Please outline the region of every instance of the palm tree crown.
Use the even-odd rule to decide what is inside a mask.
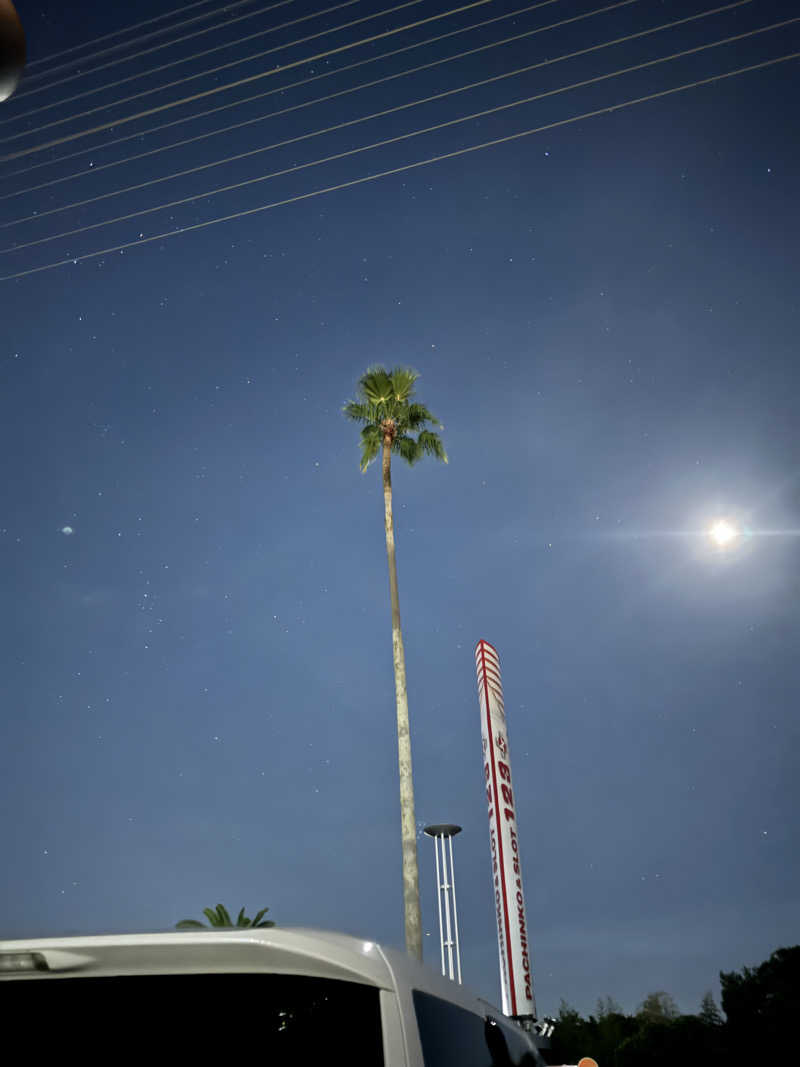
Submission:
[[[218,904],[216,909],[206,908],[202,911],[208,918],[210,928],[267,928],[276,926],[273,921],[262,919],[269,909],[264,907],[252,918],[246,916],[244,907],[240,910],[235,924],[227,910],[222,904]],[[176,924],[176,929],[208,929],[207,925],[199,920],[185,919]]]
[[[346,417],[363,425],[361,433],[361,469],[363,473],[378,455],[386,437],[391,441],[391,451],[412,465],[427,454],[448,463],[448,459],[439,435],[429,429],[429,425],[441,428],[441,424],[424,405],[413,401],[415,383],[420,375],[411,369],[397,367],[390,371],[381,366],[371,366],[359,380],[357,387],[357,400],[348,402],[342,409]]]

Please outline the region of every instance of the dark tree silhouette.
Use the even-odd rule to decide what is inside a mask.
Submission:
[[[724,1022],[723,1018],[714,1000],[712,992],[709,990],[704,995],[701,1001],[701,1007],[698,1016],[705,1024],[712,1026],[722,1026]]]
[[[723,1009],[727,1017],[726,1029],[731,1050],[743,1063],[748,1056],[760,1062],[788,1060],[797,1055],[798,1043],[796,1024],[800,994],[800,945],[777,949],[765,962],[755,968],[744,967],[741,972],[720,973]]]

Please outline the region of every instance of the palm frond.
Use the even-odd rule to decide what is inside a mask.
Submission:
[[[366,402],[350,401],[343,406],[342,410],[345,417],[353,421],[365,423],[370,423],[379,421],[381,413],[375,405]]]
[[[418,436],[417,443],[421,453],[432,456],[448,464],[448,458],[441,440],[438,434],[428,430],[422,430]]]
[[[361,444],[362,452],[360,466],[362,473],[365,472],[370,463],[376,458],[380,451],[382,440],[382,433],[377,425],[372,424],[364,427],[361,432]]]
[[[420,374],[411,368],[397,367],[392,369],[390,376],[394,398],[399,401],[408,402],[413,394],[415,384]]]
[[[395,438],[392,444],[392,451],[400,455],[408,464],[413,466],[422,456],[422,452],[419,447],[418,443],[411,437],[407,435],[400,435]]]
[[[369,379],[373,379],[388,378],[390,373],[382,364],[370,364],[364,374],[359,378],[359,382],[363,382]]]
[[[262,918],[269,909],[265,907],[259,911],[253,920],[246,915],[246,910],[243,906],[239,911],[235,925],[231,920],[230,914],[222,904],[218,904],[215,909],[207,908],[202,910],[207,917],[211,926],[217,928],[247,928],[257,926],[263,928],[274,927],[276,923]],[[185,919],[176,924],[176,929],[208,929],[207,925],[195,919]]]
[[[442,425],[436,417],[429,411],[425,405],[415,402],[408,405],[407,412],[407,416],[409,428],[415,430],[422,428],[427,423],[439,427]]]
[[[378,364],[369,368],[365,374],[358,381],[358,393],[370,404],[377,406],[386,404],[394,397],[394,390],[390,373],[383,367]]]

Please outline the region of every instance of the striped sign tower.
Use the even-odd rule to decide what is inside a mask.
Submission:
[[[508,741],[498,654],[495,648],[485,640],[479,640],[475,650],[483,750],[483,773],[488,807],[493,888],[498,940],[502,1009],[507,1016],[523,1019],[536,1019],[532,970],[525,912],[517,821],[513,793]]]

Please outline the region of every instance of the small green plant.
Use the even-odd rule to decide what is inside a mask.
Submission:
[[[275,926],[275,922],[262,918],[270,908],[263,908],[252,918],[246,916],[244,906],[240,911],[234,924],[229,913],[222,904],[217,904],[216,909],[206,908],[202,910],[209,920],[208,924],[194,919],[184,919],[175,924],[177,929],[239,928],[267,928]]]

